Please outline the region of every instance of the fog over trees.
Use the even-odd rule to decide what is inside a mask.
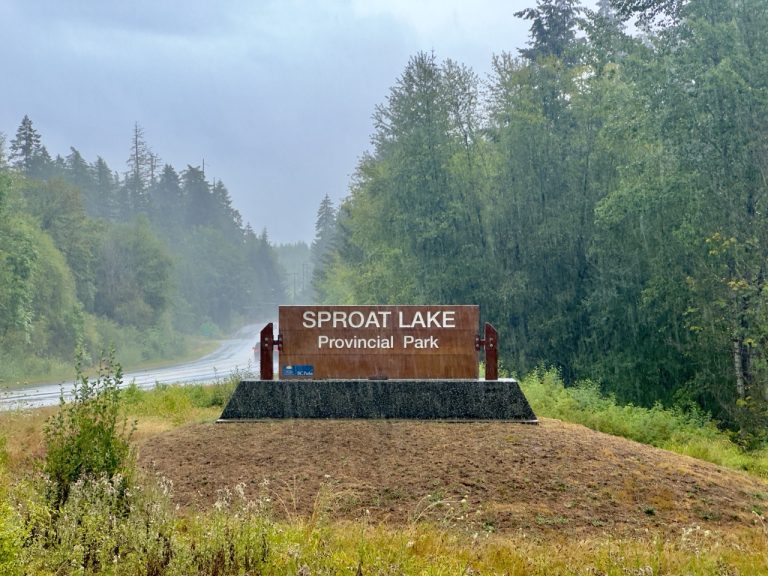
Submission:
[[[339,205],[319,196],[314,242],[272,247],[266,231],[256,232],[243,222],[222,181],[210,181],[202,165],[165,165],[138,123],[126,138],[126,164],[115,169],[100,157],[85,159],[76,148],[52,157],[30,118],[24,116],[17,131],[0,140],[0,378],[17,377],[26,366],[42,369],[49,358],[70,358],[76,341],[94,353],[107,342],[136,341],[146,359],[180,352],[186,334],[215,334],[267,314],[276,303],[319,301],[351,304],[480,304],[483,316],[501,331],[502,365],[518,375],[544,364],[558,367],[568,382],[590,377],[623,402],[706,409],[751,445],[763,439],[768,395],[768,293],[765,286],[768,238],[765,210],[768,157],[768,7],[763,0],[601,0],[592,11],[571,0],[541,0],[516,16],[530,24],[530,42],[517,53],[497,53],[490,76],[482,79],[470,67],[427,51],[413,54],[372,116],[371,150],[362,153],[347,196]]]
[[[491,77],[482,80],[460,64],[426,52],[414,54],[373,116],[372,149],[359,163],[348,197],[339,205],[334,252],[316,274],[318,293],[329,303],[476,303],[501,333],[503,365],[519,375],[543,364],[558,366],[568,381],[591,377],[624,402],[702,407],[741,433],[746,443],[764,435],[768,392],[768,295],[765,284],[768,255],[768,224],[765,220],[768,110],[768,8],[759,0],[694,0],[687,2],[602,1],[596,11],[585,10],[572,0],[539,0],[536,6],[516,14],[532,23],[529,44],[517,54],[498,53]],[[631,16],[636,24],[630,35],[625,20]]]
[[[112,170],[100,156],[90,163],[73,146],[67,156],[50,157],[31,119],[26,116],[0,158],[0,355],[0,379],[24,379],[24,370],[40,373],[51,360],[72,361],[77,343],[94,358],[114,344],[137,350],[137,360],[162,358],[185,351],[185,334],[213,336],[267,317],[284,297],[284,276],[266,232],[256,233],[241,220],[222,181],[209,182],[200,166],[188,165],[180,171],[162,161],[151,148],[139,123],[127,140],[128,158],[122,174]]]

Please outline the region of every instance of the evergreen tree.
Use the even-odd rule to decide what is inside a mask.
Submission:
[[[88,192],[93,186],[93,180],[90,167],[76,148],[70,146],[70,154],[66,157],[65,166],[68,173],[68,180],[74,185],[79,188],[84,192]]]
[[[336,231],[336,210],[329,195],[327,193],[321,201],[317,214],[315,228],[315,237],[311,247],[314,266],[321,266],[324,259],[332,249]]]
[[[161,233],[165,236],[175,234],[184,220],[184,196],[182,191],[180,178],[173,166],[166,164],[163,169],[156,184],[152,187],[152,218]]]
[[[211,195],[216,206],[215,217],[212,224],[226,231],[231,237],[234,243],[242,240],[243,230],[243,222],[240,214],[232,205],[232,200],[226,187],[221,180],[215,180],[211,190]]]
[[[515,13],[517,17],[531,21],[529,48],[519,50],[521,56],[532,62],[536,62],[548,57],[552,57],[568,64],[575,64],[577,59],[576,55],[573,49],[577,42],[576,33],[580,23],[579,15],[581,11],[578,0],[537,0],[537,7],[525,9]]]
[[[43,181],[29,180],[23,184],[23,192],[27,209],[35,218],[41,230],[51,236],[57,248],[64,256],[76,284],[77,294],[81,303],[88,309],[92,309],[94,294],[94,253],[98,227],[87,216],[80,190],[60,179]]]
[[[335,246],[336,230],[336,210],[330,197],[326,192],[318,208],[315,229],[315,237],[311,246],[311,261],[313,269],[312,285],[316,289],[322,289],[330,259]],[[295,300],[296,293],[295,288],[293,295]]]
[[[6,138],[4,134],[0,131],[0,170],[6,169],[7,163],[7,154],[5,146],[6,144]]]
[[[124,185],[127,197],[128,209],[134,214],[147,212],[149,203],[148,190],[152,180],[153,155],[146,142],[143,129],[139,124],[135,123],[131,141],[130,154],[127,162],[128,168]]]
[[[12,213],[8,205],[11,192],[11,176],[0,171],[0,336],[3,342],[3,348],[9,346],[12,334],[19,334],[22,341],[27,342],[31,336],[31,327],[35,312],[33,304],[34,296],[34,285],[33,278],[39,255],[35,250],[34,229],[24,218]]]
[[[609,0],[620,17],[625,21],[637,16],[639,24],[646,27],[651,25],[655,22],[663,26],[667,26],[679,22],[683,9],[686,4],[686,0]]]
[[[215,221],[215,215],[217,211],[217,205],[203,171],[198,167],[188,165],[186,170],[181,173],[182,187],[183,192],[186,203],[185,208],[185,223],[189,226],[196,226],[207,225]]]
[[[70,147],[70,153],[66,158],[64,162],[63,172],[67,180],[76,187],[80,189],[86,209],[87,213],[91,215],[97,215],[97,200],[92,169],[76,148]]]
[[[171,284],[173,261],[166,248],[152,232],[145,217],[141,217],[132,225],[113,224],[101,238],[96,278],[95,311],[120,323],[144,329],[159,325],[171,302]]]
[[[25,115],[10,146],[10,160],[13,166],[28,175],[32,174],[38,169],[43,151],[40,135],[33,126],[32,122],[27,115]]]
[[[420,53],[411,58],[389,95],[385,104],[377,106],[374,115],[373,152],[361,160],[353,180],[350,197],[341,205],[337,219],[338,239],[325,281],[318,282],[319,298],[338,301],[418,303],[425,302],[451,302],[478,298],[475,278],[483,276],[489,240],[481,199],[487,191],[482,157],[483,139],[477,135],[479,123],[477,77],[469,70],[452,62],[438,63],[433,54]]]
[[[65,163],[63,158],[59,154],[54,161],[45,146],[41,146],[40,151],[34,161],[32,169],[27,175],[32,178],[43,180],[54,178],[54,177],[61,178],[65,172]]]
[[[257,236],[249,226],[245,232],[245,252],[247,269],[253,273],[253,277],[249,282],[250,289],[248,293],[251,301],[246,302],[246,311],[250,311],[251,317],[256,318],[267,318],[276,313],[276,306],[284,302],[286,298],[286,293],[283,281],[285,272],[281,266],[274,248],[270,243],[266,228]]]
[[[93,210],[92,215],[98,217],[110,220],[115,220],[118,216],[118,180],[116,176],[110,169],[105,160],[99,156],[91,168],[93,183],[93,190],[90,196]]]

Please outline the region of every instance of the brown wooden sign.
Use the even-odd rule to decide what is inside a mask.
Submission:
[[[280,351],[279,356],[279,379],[361,379],[368,378],[385,379],[478,379],[478,355],[476,344],[479,322],[479,306],[279,306]]]

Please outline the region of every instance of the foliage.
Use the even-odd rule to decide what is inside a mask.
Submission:
[[[97,313],[115,320],[123,325],[134,325],[140,328],[149,328],[157,325],[170,304],[170,279],[172,272],[172,259],[163,243],[151,232],[146,218],[139,218],[132,226],[113,225],[110,233],[99,248],[97,289],[94,300],[94,308]]]
[[[313,271],[312,280],[312,287],[316,290],[323,287],[334,249],[337,230],[337,212],[329,195],[326,193],[318,209],[315,230],[315,237],[311,246],[311,263]]]
[[[530,32],[531,38],[529,44],[530,48],[519,51],[524,58],[534,62],[549,57],[553,57],[561,60],[573,62],[573,48],[576,42],[576,35],[578,23],[578,17],[581,10],[577,0],[537,0],[537,8],[529,8],[515,13],[516,17],[532,21]]]
[[[619,404],[614,396],[603,394],[597,384],[591,381],[582,381],[574,386],[566,388],[556,369],[538,369],[527,375],[521,382],[521,386],[535,413],[540,417],[556,418],[584,425],[592,429],[670,450],[732,468],[744,470],[768,478],[768,451],[745,453],[740,446],[732,441],[728,434],[718,429],[714,421],[694,406],[689,406],[686,411],[679,408],[664,408],[658,404],[650,408]]]
[[[0,504],[0,566],[5,574],[112,574],[116,575],[261,574],[418,574],[495,574],[696,574],[732,573],[759,574],[763,570],[768,540],[759,523],[765,519],[756,513],[756,526],[723,534],[696,526],[684,526],[656,534],[620,539],[606,535],[565,540],[553,533],[544,538],[521,533],[508,535],[470,532],[414,521],[402,528],[371,524],[367,517],[345,522],[330,521],[326,508],[334,497],[332,484],[321,487],[312,517],[278,521],[274,513],[277,502],[265,481],[256,500],[246,499],[242,485],[221,491],[214,506],[208,511],[178,513],[173,505],[171,483],[164,479],[133,476],[128,490],[120,473],[113,476],[81,477],[69,487],[69,497],[56,509],[34,482],[19,482]],[[620,406],[611,397],[603,396],[592,382],[566,389],[556,370],[539,370],[522,379],[525,392],[540,416],[560,416],[663,446],[676,442],[707,444],[719,451],[727,440],[702,413]],[[248,374],[236,374],[214,386],[164,386],[148,392],[129,387],[121,399],[133,413],[189,418],[188,406],[221,405],[234,382]],[[748,467],[751,471],[766,474],[767,468]]]
[[[620,402],[646,406],[696,405],[733,431],[744,446],[761,446],[768,428],[768,224],[764,216],[768,154],[768,13],[762,0],[600,0],[597,12],[584,11],[572,0],[543,0],[517,14],[532,24],[530,42],[519,58],[502,52],[493,59],[491,75],[483,82],[466,66],[425,53],[413,55],[373,115],[372,149],[361,156],[347,197],[335,209],[327,198],[321,203],[316,253],[323,244],[321,266],[315,268],[316,294],[327,303],[475,303],[500,331],[502,359],[523,374],[542,364],[556,366],[568,384],[591,376]],[[9,165],[0,167],[0,333],[2,358],[34,355],[38,365],[62,360],[79,337],[92,349],[105,342],[96,325],[135,335],[157,354],[173,330],[211,333],[268,316],[286,295],[286,281],[265,232],[257,236],[241,219],[221,181],[210,182],[202,166],[160,169],[138,125],[134,129],[128,175],[121,179],[100,158],[91,165],[73,147],[65,160],[53,162],[27,116],[11,143]],[[624,30],[611,5],[623,19],[635,13],[647,22],[666,16],[664,24],[633,36]],[[141,238],[132,244],[127,229]],[[43,284],[49,272],[57,281]]]
[[[38,254],[35,249],[35,232],[27,219],[9,216],[0,210],[0,335],[7,339],[13,333],[23,340],[28,340],[33,316],[34,284],[33,278],[37,263]],[[0,190],[5,182],[2,174],[0,174]]]
[[[404,72],[390,92],[386,105],[378,106],[375,112],[374,153],[363,158],[356,173],[350,197],[339,207],[337,218],[337,257],[329,258],[317,290],[329,300],[352,299],[359,303],[408,303],[461,301],[468,297],[475,282],[472,276],[484,270],[483,247],[486,242],[485,231],[479,216],[483,189],[480,166],[475,162],[474,151],[480,144],[476,134],[478,119],[473,105],[478,99],[477,79],[471,71],[450,61],[440,64],[432,54],[419,53],[410,60]],[[339,275],[351,284],[336,288]]]
[[[40,135],[34,127],[32,122],[27,115],[25,115],[18,129],[15,137],[10,144],[10,159],[14,166],[22,170],[27,174],[32,174],[39,169],[42,158],[43,152]]]
[[[63,362],[69,362],[78,341],[96,358],[98,350],[117,344],[128,362],[169,357],[183,351],[184,335],[227,332],[239,325],[272,316],[274,308],[285,296],[284,276],[266,233],[256,235],[232,206],[228,190],[220,180],[209,181],[201,167],[189,166],[180,174],[170,165],[161,166],[158,155],[151,150],[141,127],[136,123],[131,138],[128,170],[122,177],[100,157],[90,164],[74,146],[65,157],[52,160],[30,118],[25,116],[11,144],[9,162],[0,161],[0,357],[0,377],[18,380],[53,378]]]
[[[84,482],[101,477],[114,484],[116,489],[124,490],[127,486],[126,475],[130,473],[132,465],[132,453],[130,445],[131,430],[125,418],[121,418],[121,400],[122,368],[115,362],[113,351],[109,356],[102,358],[97,378],[93,379],[84,374],[79,359],[76,368],[76,380],[71,393],[71,401],[67,402],[62,391],[59,411],[49,419],[44,430],[46,451],[44,471],[48,481],[47,498],[53,509],[59,509],[67,502],[73,485],[80,480]]]
[[[662,25],[676,22],[680,17],[685,0],[610,0],[611,4],[616,8],[617,14],[626,19],[636,16],[641,24],[648,25],[655,21],[661,23]]]
[[[26,521],[30,535],[21,554],[26,573],[94,574],[163,574],[168,562],[170,542],[174,528],[173,509],[167,497],[169,485],[148,483],[146,489],[140,483],[125,491],[119,476],[110,479],[103,476],[93,479],[80,478],[70,486],[68,497],[55,514],[49,513],[48,504],[33,492],[23,494],[19,504]]]
[[[19,519],[10,503],[8,484],[5,467],[7,459],[6,446],[6,438],[0,435],[0,570],[4,575],[13,576],[21,573],[18,557],[22,546],[22,536]]]
[[[371,152],[361,158],[349,193],[337,213],[337,242],[317,291],[325,301],[351,303],[476,303],[500,332],[502,360],[523,374],[542,364],[556,366],[569,384],[589,376],[597,380],[621,402],[651,407],[695,404],[734,431],[744,446],[761,446],[768,423],[768,269],[768,225],[764,217],[768,113],[768,10],[757,0],[698,0],[694,2],[612,2],[613,6],[654,17],[666,12],[671,18],[663,27],[630,37],[606,1],[582,15],[575,1],[545,0],[517,15],[532,22],[531,41],[520,57],[499,53],[483,91],[471,71],[421,52],[410,60],[374,116]]]
[[[626,540],[609,537],[549,541],[520,535],[506,536],[468,534],[418,522],[401,529],[370,525],[365,519],[344,523],[306,521],[276,522],[270,514],[272,504],[267,491],[255,501],[245,499],[241,487],[222,491],[212,511],[178,517],[173,512],[170,482],[160,479],[135,488],[122,503],[110,482],[80,483],[73,486],[71,498],[55,518],[39,510],[44,504],[28,498],[22,505],[31,535],[20,557],[24,573],[146,575],[164,576],[198,574],[236,575],[241,574],[517,574],[538,575],[561,574],[679,574],[696,575],[736,573],[759,574],[765,562],[765,536],[747,531],[723,538],[697,527],[687,527],[679,533]]]

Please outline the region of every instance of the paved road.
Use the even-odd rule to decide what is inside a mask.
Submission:
[[[146,389],[154,387],[158,383],[185,383],[210,382],[230,376],[234,371],[246,371],[256,378],[259,369],[258,360],[254,358],[253,346],[258,343],[259,332],[264,325],[252,325],[242,328],[232,339],[224,340],[216,351],[198,360],[175,366],[135,372],[125,373],[123,380],[125,385],[135,382],[138,387]],[[70,394],[73,382],[57,382],[19,389],[0,392],[0,410],[24,407],[39,407],[57,404],[63,387],[66,398]]]

